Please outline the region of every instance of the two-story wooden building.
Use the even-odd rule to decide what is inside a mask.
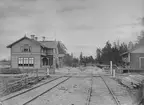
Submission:
[[[11,49],[11,67],[14,68],[28,69],[35,68],[42,68],[48,66],[53,66],[55,68],[57,66],[61,65],[62,61],[61,59],[64,57],[64,54],[59,54],[59,52],[58,45],[59,41],[44,41],[46,40],[39,41],[38,42],[37,37],[34,36],[36,35],[31,35],[31,38],[29,38],[26,36],[25,36],[11,44],[6,47]]]

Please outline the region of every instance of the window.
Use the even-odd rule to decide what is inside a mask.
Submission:
[[[31,46],[30,46],[27,44],[23,45],[25,46],[21,46],[21,51],[24,52],[31,52]]]
[[[19,58],[18,61],[18,66],[23,66],[23,58]]]
[[[18,64],[19,68],[21,66],[29,67],[27,66],[32,67],[34,66],[34,58],[24,58],[20,57],[18,60]]]
[[[34,58],[29,58],[29,64],[30,68],[32,66],[34,66]]]
[[[24,58],[24,66],[28,66],[28,58]]]

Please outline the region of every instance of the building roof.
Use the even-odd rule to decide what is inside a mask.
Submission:
[[[55,41],[39,41],[39,42],[48,48],[57,48],[57,42]]]
[[[39,41],[29,38],[25,36],[20,39],[7,46],[7,48],[10,48],[17,43],[25,39],[30,40],[30,41],[39,45],[44,48],[53,48],[51,49],[55,48],[58,48],[58,52],[61,54],[66,54],[63,52],[62,53],[60,49],[66,49],[65,45],[61,42],[59,41]],[[62,56],[63,55],[61,55],[61,56]]]
[[[133,53],[144,53],[144,46],[141,46],[136,49],[130,52]]]
[[[45,45],[35,40],[29,38],[25,36],[20,39],[7,46],[7,48],[10,48],[15,44],[25,39],[29,40],[37,44],[38,44],[43,47],[47,47]]]
[[[140,45],[142,46],[138,46],[128,51],[121,54],[121,56],[125,55],[129,53],[144,53],[144,46]]]
[[[121,56],[125,55],[129,53],[129,51],[125,52],[119,55],[121,55]]]

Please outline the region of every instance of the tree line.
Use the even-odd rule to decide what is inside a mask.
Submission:
[[[83,56],[83,53],[81,52],[79,57],[74,57],[73,54],[66,53],[64,57],[64,64],[67,66],[75,66],[84,65],[86,66],[88,64],[109,64],[111,60],[113,63],[114,64],[118,66],[124,66],[125,62],[122,59],[121,53],[122,54],[128,51],[138,47],[140,45],[144,45],[144,31],[141,31],[141,34],[137,37],[137,41],[136,43],[130,42],[127,44],[123,42],[121,43],[118,41],[111,43],[109,42],[111,41],[107,41],[104,47],[102,48],[97,48],[96,51],[96,56],[94,59],[93,56]]]
[[[96,48],[96,56],[94,59],[93,56],[83,56],[83,54],[81,51],[79,58],[73,57],[73,54],[69,54],[67,53],[64,58],[64,61],[65,65],[69,66],[78,65],[86,65],[90,63],[92,64],[96,63],[94,64],[109,64],[111,60],[113,63],[114,64],[118,66],[121,66],[125,64],[125,63],[122,59],[122,58],[121,54],[125,52],[131,51],[131,50],[136,48],[141,45],[144,45],[144,31],[143,29],[138,37],[137,35],[137,41],[138,42],[134,43],[130,41],[128,44],[124,42],[120,43],[119,40],[112,43],[109,42],[111,41],[108,41],[106,42],[104,47],[102,48]],[[144,26],[144,18],[141,19],[142,26]]]
[[[104,47],[102,48],[97,48],[96,53],[96,62],[102,64],[109,64],[110,61],[113,61],[113,63],[119,66],[120,65],[124,65],[125,63],[122,59],[122,58],[121,54],[125,52],[131,51],[142,45],[144,45],[144,30],[142,29],[140,33],[141,34],[137,36],[137,39],[135,43],[130,41],[128,44],[124,43],[124,42],[120,44],[119,41],[113,43],[113,44],[108,41],[106,43]],[[144,26],[144,18],[141,19],[142,27]]]
[[[108,41],[107,41],[104,47],[102,48],[97,48],[96,53],[96,63],[101,64],[109,64],[111,60],[114,64],[119,65],[123,64],[123,63],[122,59],[121,54],[128,51],[128,45],[127,44],[123,42],[122,44],[119,44],[119,41],[113,43],[113,44]]]
[[[83,53],[81,52],[79,57],[74,57],[73,54],[67,54],[69,53],[65,54],[64,59],[64,64],[67,66],[74,66],[75,67],[81,65],[85,65],[86,66],[88,64],[94,64],[95,62],[95,58],[94,60],[93,56],[83,56]]]

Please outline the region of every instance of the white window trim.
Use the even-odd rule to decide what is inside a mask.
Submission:
[[[21,64],[23,65],[23,58],[21,57],[19,58],[18,59],[18,65]]]
[[[30,56],[29,61],[29,66],[30,64],[34,66],[30,66],[31,67],[35,66],[34,65],[34,59],[35,58],[31,58]]]
[[[22,64],[24,68],[25,67],[34,67],[34,59],[33,57],[19,57],[18,60],[18,65],[20,68],[19,64]],[[26,63],[28,66],[24,66]],[[33,66],[29,66],[31,63]]]
[[[28,44],[23,44],[25,45],[21,46],[21,51],[25,53],[32,52],[32,47]],[[27,49],[29,51],[24,51],[24,49]]]

